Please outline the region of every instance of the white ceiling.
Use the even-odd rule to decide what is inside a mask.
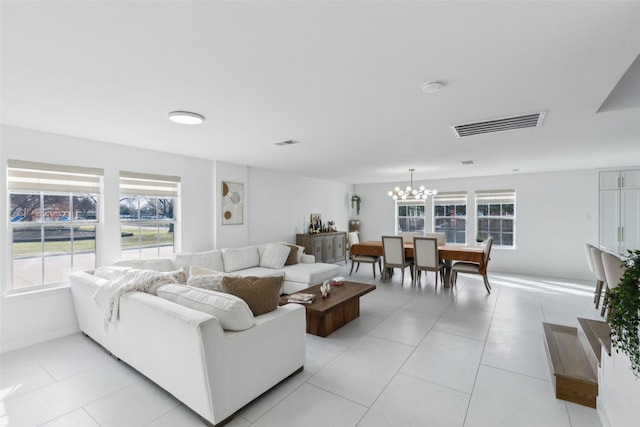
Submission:
[[[218,160],[344,182],[363,183],[408,180],[408,168],[415,168],[415,180],[531,172],[640,165],[640,102],[636,88],[640,85],[640,66],[630,67],[640,52],[640,1],[527,2],[343,1],[234,1],[1,1],[1,118],[3,124]],[[450,125],[540,111],[547,112],[541,127],[456,139]],[[204,125],[187,127],[168,122],[167,112],[187,109],[207,116]],[[421,90],[422,83],[437,80],[447,83],[441,92],[429,95]],[[273,144],[290,138],[302,144],[280,147]],[[607,99],[627,70],[626,84]],[[475,165],[461,166],[460,160],[475,160]]]

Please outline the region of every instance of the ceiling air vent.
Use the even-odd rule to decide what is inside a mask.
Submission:
[[[296,140],[291,139],[285,141],[274,143],[274,145],[280,146],[284,146],[296,144],[299,144],[300,142]]]
[[[487,133],[491,133],[540,126],[545,113],[543,112],[537,113],[498,119],[489,120],[485,121],[451,126],[452,130],[458,138]]]

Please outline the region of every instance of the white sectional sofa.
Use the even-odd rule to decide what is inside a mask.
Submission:
[[[197,413],[209,424],[216,425],[223,423],[237,411],[287,377],[302,370],[306,356],[306,320],[304,307],[295,303],[281,306],[272,311],[254,317],[248,305],[245,310],[245,325],[243,330],[228,330],[228,315],[237,311],[227,310],[224,315],[215,315],[192,304],[184,304],[162,297],[166,289],[189,290],[211,295],[219,300],[229,294],[217,295],[213,292],[183,285],[165,285],[157,289],[157,295],[143,292],[125,292],[119,299],[119,317],[105,327],[105,312],[98,304],[96,297],[99,287],[113,283],[98,270],[100,277],[92,271],[72,273],[69,279],[74,303],[81,331],[103,346],[106,350],[146,376]],[[299,256],[300,262],[280,268],[259,267],[267,245],[221,250],[176,255],[174,259],[122,261],[119,265],[143,270],[172,271],[183,267],[186,272],[192,265],[245,276],[265,276],[284,275],[284,292],[293,292],[336,276],[339,267],[331,264],[315,264],[312,257]],[[250,323],[246,325],[247,315]]]
[[[296,292],[308,287],[321,283],[338,275],[340,267],[334,264],[316,263],[313,255],[303,254],[303,248],[298,251],[297,263],[279,268],[272,268],[260,266],[265,265],[264,254],[268,245],[277,244],[287,244],[285,241],[237,248],[227,248],[219,250],[176,254],[172,268],[188,267],[194,265],[217,271],[245,276],[273,276],[284,275],[283,288],[282,292],[287,294]],[[132,265],[125,262],[123,265]]]

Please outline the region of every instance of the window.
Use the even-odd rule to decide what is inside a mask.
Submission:
[[[494,190],[492,191],[477,191],[475,195],[478,237],[484,240],[490,236],[494,238],[493,244],[497,246],[515,248],[515,190]]]
[[[120,213],[121,235],[121,257],[125,259],[148,258],[164,258],[173,256],[175,246],[174,231],[176,223],[176,213],[179,194],[180,179],[177,177],[152,175],[129,172],[120,172]]]
[[[466,219],[467,197],[466,192],[453,192],[449,193],[439,193],[433,197],[434,221],[434,232],[444,232],[446,235],[446,243],[466,244]]]
[[[423,232],[424,230],[425,214],[425,207],[424,200],[396,200],[396,206],[397,230],[398,234],[407,231],[416,231]]]
[[[74,271],[95,268],[96,262],[96,226],[98,219],[99,196],[101,191],[103,171],[99,169],[54,165],[14,160],[9,160],[7,170],[9,197],[9,223],[12,242],[12,290],[31,290],[65,282],[69,274]]]

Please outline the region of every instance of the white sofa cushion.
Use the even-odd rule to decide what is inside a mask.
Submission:
[[[262,267],[276,269],[280,269],[284,266],[290,252],[291,248],[282,244],[268,244],[265,248],[264,252],[260,258],[259,266]]]
[[[130,267],[112,265],[114,266],[106,266],[95,268],[94,275],[101,278],[110,280],[119,277],[132,270],[134,270]]]
[[[133,259],[131,260],[120,260],[112,265],[117,266],[130,267],[134,269],[147,270],[153,270],[163,272],[169,272],[181,267],[174,268],[174,264],[172,259]]]
[[[338,265],[322,263],[309,264],[305,263],[296,264],[288,266],[284,269],[285,275],[284,279],[287,281],[306,283],[310,286],[332,278],[339,274],[340,268]]]
[[[221,251],[217,250],[210,250],[208,251],[176,254],[174,263],[176,268],[184,267],[188,267],[192,265],[196,265],[216,271],[224,271],[224,266]]]
[[[184,306],[213,315],[217,318],[222,328],[226,330],[239,331],[247,329],[253,326],[255,322],[254,316],[246,302],[240,298],[230,294],[203,289],[195,288],[188,286],[170,284],[162,286],[158,289],[157,294],[160,297]]]
[[[245,277],[250,276],[265,277],[269,277],[284,276],[286,269],[275,269],[260,267],[255,267],[233,272],[233,275]],[[226,275],[231,275],[230,273]]]
[[[221,250],[223,263],[225,272],[231,272],[259,266],[260,260],[258,248],[254,246],[248,246],[250,247],[238,248],[226,248]]]

